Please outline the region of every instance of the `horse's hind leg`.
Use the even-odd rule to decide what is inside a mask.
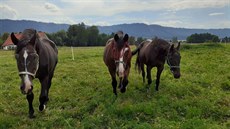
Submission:
[[[45,109],[45,105],[48,100],[48,96],[49,86],[50,88],[49,83],[49,77],[48,76],[40,80],[41,86],[41,91],[39,99],[40,103],[39,108],[40,111],[43,111]]]
[[[146,69],[147,73],[147,77],[148,81],[147,90],[151,89],[150,88],[150,86],[152,82],[151,71],[152,67],[149,66],[148,65]]]
[[[26,96],[26,97],[29,104],[29,118],[34,118],[35,116],[34,115],[34,111],[32,103],[34,98],[34,96],[33,92],[29,94]]]
[[[145,75],[144,64],[141,64],[141,69],[142,73],[143,83],[145,83]]]
[[[162,72],[164,68],[164,66],[159,66],[161,67],[157,67],[157,71],[156,82],[156,87],[155,88],[157,92],[158,90],[158,89],[160,81],[160,77]]]
[[[47,95],[47,99],[45,103],[45,106],[46,104],[49,100],[49,90],[51,86],[52,82],[53,75],[50,75],[48,82]]]

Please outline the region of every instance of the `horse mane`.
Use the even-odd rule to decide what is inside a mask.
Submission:
[[[20,43],[18,44],[17,45],[16,51],[14,52],[18,53],[20,53],[18,52],[22,50],[21,49],[25,47],[30,41],[36,33],[36,30],[34,29],[25,29],[22,33],[22,35],[20,39]]]
[[[118,50],[119,51],[123,48],[127,46],[128,46],[128,41],[126,42],[120,42],[120,43],[115,41],[115,38],[113,41],[115,42],[115,46]],[[121,30],[115,33],[118,35],[119,39],[119,40],[123,40],[124,36],[123,30],[122,32]]]

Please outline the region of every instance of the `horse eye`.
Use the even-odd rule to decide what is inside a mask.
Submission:
[[[19,54],[15,54],[15,58],[18,59],[19,58]]]

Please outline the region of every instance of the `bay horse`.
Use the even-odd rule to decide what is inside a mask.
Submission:
[[[112,80],[113,93],[117,96],[117,89],[116,91],[117,86],[116,73],[120,80],[119,85],[119,86],[121,93],[124,93],[126,91],[126,87],[128,84],[128,78],[130,70],[131,65],[131,61],[132,53],[129,45],[128,42],[129,37],[126,33],[123,37],[123,32],[120,32],[116,34],[115,33],[114,38],[108,40],[106,44],[106,46],[104,50],[104,54],[103,58],[104,62],[108,68],[109,72],[111,76]]]
[[[160,77],[162,72],[164,68],[165,61],[166,61],[170,68],[172,75],[173,73],[174,78],[180,78],[180,62],[181,58],[179,50],[180,50],[180,42],[179,42],[177,47],[174,47],[174,44],[171,45],[166,41],[162,39],[155,38],[154,40],[149,40],[143,41],[133,52],[132,50],[132,55],[136,55],[134,54],[138,53],[137,55],[136,64],[135,64],[138,69],[139,73],[142,72],[143,83],[144,81],[145,83],[145,74],[144,63],[147,67],[146,69],[147,73],[148,85],[150,86],[151,82],[152,84],[151,70],[153,67],[157,67],[156,84],[155,90],[158,91],[158,89],[160,81]]]
[[[44,110],[47,103],[49,99],[48,96],[52,78],[53,77],[55,68],[58,61],[58,51],[56,46],[55,43],[48,38],[45,33],[41,32],[37,33],[37,31],[33,29],[25,29],[22,33],[20,39],[17,39],[14,34],[15,33],[11,33],[11,38],[13,42],[17,47],[15,51],[15,57],[17,62],[17,66],[20,78],[21,78],[21,83],[20,87],[22,94],[25,94],[29,105],[29,116],[30,118],[34,118],[34,109],[32,103],[34,98],[33,89],[33,84],[32,82],[34,78],[38,78],[41,84],[41,90],[39,100],[40,101],[39,110],[42,111]]]

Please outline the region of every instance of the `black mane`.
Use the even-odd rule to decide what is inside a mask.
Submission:
[[[22,32],[22,35],[21,40],[20,38],[18,45],[17,43],[17,47],[15,53],[19,53],[22,49],[23,48],[27,45],[28,45],[28,44],[31,40],[33,37],[33,36],[37,34],[36,30],[32,29],[27,29]]]

